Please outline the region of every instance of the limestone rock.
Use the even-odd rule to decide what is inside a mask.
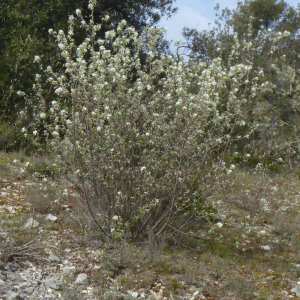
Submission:
[[[69,266],[71,267],[66,267],[62,268],[62,272],[65,274],[69,274],[76,271],[76,267],[74,266]]]
[[[76,284],[81,284],[87,286],[88,286],[88,278],[87,274],[83,273],[82,273],[78,275],[76,280],[75,283]]]
[[[57,256],[53,254],[51,254],[48,259],[52,262],[55,262],[60,263],[61,261],[61,259]]]
[[[38,222],[32,218],[30,218],[30,220],[29,218],[24,226],[24,229],[35,228],[39,226],[39,222]]]
[[[299,286],[296,287],[291,289],[290,291],[296,294],[297,298],[298,297],[300,296],[300,290]]]
[[[47,220],[55,222],[57,219],[57,217],[53,215],[49,214],[45,217],[45,220]]]

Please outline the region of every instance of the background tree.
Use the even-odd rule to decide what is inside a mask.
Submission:
[[[33,61],[39,56],[44,65],[52,65],[55,71],[62,67],[61,59],[53,42],[48,33],[49,29],[66,31],[68,16],[74,14],[76,9],[81,9],[84,20],[89,20],[88,0],[62,1],[47,0],[42,2],[35,0],[10,0],[0,2],[0,113],[0,148],[12,148],[19,147],[21,142],[20,129],[15,127],[18,113],[25,104],[25,100],[21,93],[17,94],[18,90],[29,94],[34,83],[37,68]],[[101,23],[104,16],[109,15],[110,21],[106,22],[98,36],[103,38],[105,32],[115,27],[122,19],[126,20],[128,25],[132,26],[140,33],[148,22],[154,26],[164,15],[171,17],[178,9],[173,7],[173,0],[137,0],[118,1],[108,0],[98,0],[95,8],[94,17],[96,23]],[[79,30],[75,36],[76,44],[82,43],[83,32]],[[166,42],[161,42],[161,49],[166,50]],[[77,28],[81,21],[77,20]]]
[[[253,152],[255,158],[251,163],[262,162],[270,166],[283,155],[295,158],[300,156],[296,137],[299,133],[299,109],[296,99],[299,94],[298,88],[299,60],[298,55],[299,51],[299,31],[300,25],[299,8],[290,7],[285,1],[271,0],[248,0],[238,3],[236,9],[230,10],[226,8],[220,12],[218,4],[216,8],[218,17],[212,30],[198,31],[194,29],[185,28],[183,32],[186,42],[183,46],[188,53],[191,63],[205,62],[209,65],[215,57],[220,56],[226,66],[230,58],[236,38],[241,42],[246,41],[256,43],[258,50],[253,62],[254,66],[263,68],[264,78],[273,84],[273,88],[257,99],[248,112],[248,126],[256,128],[252,136],[246,136],[253,139],[252,148],[244,149],[245,152]],[[289,31],[290,35],[279,45],[270,52],[271,43],[277,32]],[[234,58],[238,64],[249,60],[245,49],[240,48]],[[278,58],[286,53],[286,60],[278,65]],[[232,149],[237,147],[242,149],[246,143],[237,142]],[[264,36],[267,31],[272,33],[265,43]],[[250,84],[255,78],[254,74],[248,78]],[[259,48],[259,44],[264,45]],[[225,96],[224,101],[227,101]]]

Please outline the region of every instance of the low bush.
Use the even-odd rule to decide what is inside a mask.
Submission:
[[[234,134],[237,128],[245,125],[245,114],[249,108],[269,87],[260,68],[254,69],[255,52],[259,50],[261,38],[256,40],[256,44],[245,41],[241,44],[237,40],[228,65],[224,65],[219,57],[208,66],[204,64],[185,64],[183,60],[176,61],[173,57],[158,54],[156,46],[163,32],[159,29],[150,26],[140,35],[123,21],[118,26],[116,30],[108,31],[105,39],[96,39],[97,31],[103,26],[93,22],[93,8],[96,2],[90,1],[91,19],[87,24],[79,10],[75,10],[87,35],[86,39],[77,47],[73,39],[75,17],[70,15],[68,32],[48,30],[56,38],[61,57],[65,60],[64,69],[56,74],[49,65],[45,70],[41,65],[41,74],[36,74],[35,96],[30,103],[34,103],[36,128],[31,134],[39,140],[47,139],[48,147],[54,159],[54,167],[59,174],[66,174],[80,187],[83,198],[89,209],[91,216],[101,231],[104,238],[129,238],[134,240],[146,237],[151,230],[156,237],[164,233],[169,236],[175,232],[191,230],[188,225],[204,216],[207,212],[202,208],[213,191],[219,175],[233,170],[222,161],[231,141],[244,138]],[[47,85],[52,87],[56,100],[48,103],[45,96],[44,85],[42,73],[47,75]],[[235,58],[241,50],[247,58],[244,63],[237,63]],[[274,48],[285,34],[272,39]],[[269,42],[267,33],[263,40]]]

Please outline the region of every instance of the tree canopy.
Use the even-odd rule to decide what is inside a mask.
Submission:
[[[88,0],[62,1],[47,0],[42,2],[35,0],[10,0],[8,1],[2,1],[0,5],[0,103],[1,119],[10,120],[14,118],[19,106],[24,105],[24,99],[16,94],[19,89],[27,93],[32,87],[37,70],[33,62],[35,56],[40,56],[43,62],[47,65],[51,65],[57,68],[61,67],[60,58],[54,45],[53,40],[49,37],[48,30],[51,28],[55,30],[67,30],[67,24],[68,16],[75,14],[75,9],[81,9],[85,19],[89,19]],[[106,31],[111,29],[124,19],[140,33],[148,22],[153,25],[157,23],[163,15],[170,17],[176,12],[177,8],[173,7],[174,0],[129,0],[125,1],[117,0],[98,0],[95,7],[94,15],[94,19],[96,23],[102,22],[102,18],[106,15],[110,15],[110,21],[104,24],[100,33],[102,37]],[[80,43],[80,32],[76,37]]]

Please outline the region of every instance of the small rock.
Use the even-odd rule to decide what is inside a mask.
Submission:
[[[151,295],[153,296],[155,300],[161,300],[161,296],[154,291],[152,290],[150,290]]]
[[[29,267],[33,267],[33,265],[30,261],[26,260],[27,261],[23,262],[23,265],[29,268]]]
[[[29,288],[25,288],[24,291],[24,292],[28,294],[32,294],[33,290],[34,290],[33,287],[27,287]]]
[[[7,206],[6,209],[11,213],[15,213],[15,210],[13,206]]]
[[[12,300],[19,299],[19,294],[15,292],[11,291],[8,291],[7,293],[6,300]]]
[[[127,291],[129,295],[130,295],[134,298],[136,298],[140,295],[139,294],[138,292],[128,291]]]
[[[66,267],[62,268],[62,272],[65,274],[69,274],[76,271],[76,267],[74,266],[69,266],[71,267]]]
[[[45,217],[45,220],[47,220],[55,222],[57,219],[57,217],[53,215],[49,214]]]
[[[57,256],[53,254],[51,254],[48,259],[52,262],[59,262],[57,263],[61,262],[61,259]]]
[[[5,285],[5,283],[1,278],[0,281],[0,285]]]
[[[217,214],[216,213],[214,217],[215,219],[216,220],[224,221],[226,218],[227,217],[226,214],[218,213]]]
[[[44,284],[47,289],[50,288],[55,289],[55,290],[59,288],[60,284],[60,283],[57,278],[53,277],[49,278],[48,278],[43,281]]]
[[[3,282],[4,281],[6,280],[6,276],[0,273],[0,278]],[[1,286],[1,282],[0,284]]]
[[[270,277],[266,277],[262,280],[268,281],[269,280],[274,280],[275,278],[275,276],[268,276]]]
[[[82,284],[88,286],[88,278],[87,274],[83,273],[82,273],[78,275],[76,280],[75,283],[76,284]]]
[[[262,249],[266,251],[271,251],[271,247],[268,245],[264,245],[266,246],[261,246],[261,250]]]
[[[39,222],[38,222],[32,218],[30,218],[30,220],[29,218],[24,226],[24,229],[33,228],[34,228],[39,226]]]
[[[292,288],[290,291],[296,294],[297,298],[298,297],[300,296],[300,291],[299,287],[294,287],[296,288]]]

